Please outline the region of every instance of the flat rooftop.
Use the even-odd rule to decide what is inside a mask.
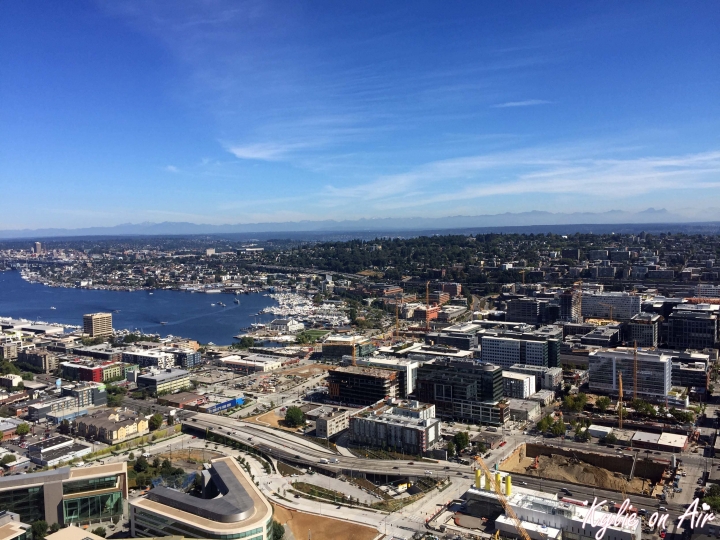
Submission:
[[[167,369],[169,370],[164,370],[157,373],[152,373],[140,375],[138,379],[146,380],[150,380],[161,381],[169,379],[174,379],[189,375],[189,372],[184,370],[178,369]]]

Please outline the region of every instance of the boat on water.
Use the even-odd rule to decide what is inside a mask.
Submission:
[[[235,299],[234,302],[236,304],[240,304],[240,300],[239,299]]]
[[[160,324],[163,325],[164,325],[168,324],[167,321],[160,321]]]
[[[213,306],[217,305],[214,303],[209,304],[212,306]]]
[[[56,310],[56,307],[52,306],[49,308],[52,310]]]
[[[152,292],[147,293],[150,295],[151,295],[155,294]]]
[[[219,306],[226,307],[226,306],[227,305],[222,302],[218,302],[218,304]]]

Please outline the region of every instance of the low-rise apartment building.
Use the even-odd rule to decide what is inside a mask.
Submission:
[[[390,409],[380,413],[369,412],[354,416],[350,420],[350,437],[353,444],[388,448],[392,448],[405,453],[420,454],[426,451],[440,439],[440,420],[436,418],[421,419],[395,414]]]
[[[145,374],[137,376],[137,383],[138,389],[146,389],[155,395],[183,390],[190,387],[189,371],[169,368],[159,372]]]
[[[133,350],[124,351],[122,355],[122,361],[126,363],[135,364],[141,367],[154,367],[160,369],[165,369],[174,367],[175,363],[175,356],[171,353],[162,351],[158,349],[147,350],[141,349],[131,349]]]
[[[35,421],[43,419],[50,413],[62,413],[69,412],[77,408],[77,398],[70,396],[65,396],[65,397],[43,400],[38,400],[34,402],[28,403],[28,420]]]
[[[115,412],[104,412],[80,418],[76,422],[77,431],[79,435],[87,439],[92,438],[98,441],[113,445],[135,437],[146,434],[149,431],[148,422],[143,416],[131,411],[119,411]]]
[[[40,349],[28,349],[17,354],[17,361],[28,365],[43,373],[47,374],[56,371],[59,365],[57,356],[49,351]]]
[[[319,416],[316,420],[316,436],[322,438],[328,438],[333,436],[349,427],[350,410],[338,408],[333,408],[332,412]]]

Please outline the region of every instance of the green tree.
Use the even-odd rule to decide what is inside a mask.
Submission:
[[[559,419],[551,425],[550,430],[551,434],[554,436],[560,436],[564,434],[566,429],[563,420]]]
[[[136,461],[133,468],[137,472],[144,472],[148,470],[149,466],[147,459],[143,456],[141,455]]]
[[[28,434],[30,431],[30,426],[26,423],[22,423],[17,426],[16,430],[16,434],[20,436],[24,436]]]
[[[51,525],[49,531],[50,529],[50,533],[53,534],[59,531],[60,529],[60,525],[56,522]]]
[[[132,452],[130,452],[128,456],[128,459],[131,461],[135,459],[134,453]]]
[[[611,403],[611,401],[608,397],[604,396],[600,396],[602,397],[597,398],[595,404],[599,411],[603,413],[607,410]]]
[[[618,439],[614,433],[609,433],[604,439],[604,441],[608,444],[616,444]]]
[[[563,404],[565,408],[574,412],[579,412],[583,410],[587,402],[587,395],[583,393],[579,393],[576,395],[568,395],[563,398]]]
[[[3,466],[9,463],[16,461],[16,456],[12,454],[7,454],[1,459],[0,460],[0,466]]]
[[[447,453],[449,457],[451,457],[455,456],[456,452],[456,448],[454,443],[452,440],[447,442]]]
[[[544,433],[549,430],[553,423],[552,417],[549,415],[539,421],[537,425],[537,429],[542,433]]]
[[[285,535],[285,528],[282,524],[277,521],[273,519],[272,523],[272,527],[271,536],[272,540],[283,540]]]
[[[243,349],[248,349],[255,346],[254,338],[250,336],[245,336],[240,339],[240,340],[238,344],[238,348]]]
[[[161,462],[160,458],[156,456],[153,460],[152,465],[153,468],[160,468],[161,464]]]
[[[107,533],[106,529],[103,527],[98,527],[90,531],[94,534],[103,538],[105,538]]]
[[[140,488],[145,487],[148,483],[146,474],[144,473],[138,473],[136,476],[136,486]]]
[[[299,407],[295,406],[289,406],[286,412],[285,419],[285,425],[289,427],[296,427],[304,425],[305,420],[305,416],[303,412]]]
[[[71,427],[70,423],[67,419],[63,419],[57,430],[63,435],[67,435],[71,432]]]
[[[158,429],[162,424],[163,420],[163,416],[159,413],[154,413],[151,417],[148,423],[150,431],[154,431]]]
[[[47,535],[48,523],[44,520],[36,520],[31,525],[32,534],[34,540],[42,540]]]
[[[466,432],[457,432],[453,438],[453,441],[457,447],[458,451],[462,451],[468,446],[469,442],[469,434]]]

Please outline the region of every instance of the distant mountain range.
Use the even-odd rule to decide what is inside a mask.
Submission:
[[[382,218],[336,221],[331,220],[213,225],[182,222],[166,222],[158,223],[146,222],[134,224],[129,223],[113,226],[70,229],[55,228],[11,230],[0,230],[0,238],[5,239],[102,236],[177,235],[259,233],[340,233],[363,232],[368,233],[457,230],[559,225],[666,224],[693,223],[700,221],[663,209],[649,208],[639,212],[613,210],[601,213],[580,212],[572,213],[557,213],[542,211],[469,216],[453,216],[438,218]],[[703,223],[720,219],[720,211],[702,211]]]

